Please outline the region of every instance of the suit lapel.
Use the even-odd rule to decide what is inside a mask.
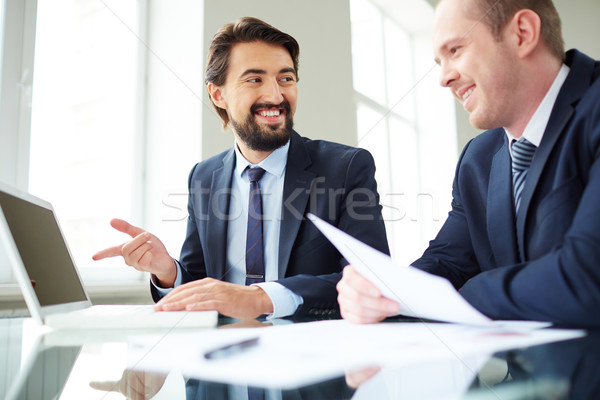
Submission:
[[[233,148],[223,157],[223,167],[218,169],[213,172],[210,192],[208,202],[207,240],[208,246],[204,250],[208,255],[207,259],[211,261],[211,265],[206,269],[214,271],[214,277],[220,279],[225,279],[226,264],[227,228],[230,199],[230,193],[232,182],[233,171],[235,164],[235,153]]]
[[[540,180],[541,175],[556,144],[571,118],[575,109],[575,105],[581,98],[583,94],[587,90],[594,67],[594,61],[578,52],[570,52],[567,64],[571,65],[571,70],[557,98],[541,142],[527,174],[526,183],[523,190],[516,226],[519,246],[522,260],[527,260],[524,250],[526,245],[524,236],[525,228],[531,201]]]
[[[573,109],[571,105],[557,104],[553,110],[553,114],[546,129],[539,148],[537,150],[531,165],[527,174],[526,183],[524,187],[521,199],[521,203],[517,217],[517,234],[519,245],[521,260],[527,260],[525,251],[526,247],[524,234],[527,217],[532,198],[540,180],[541,175],[552,151],[565,126],[570,119],[573,113]]]
[[[292,249],[301,224],[304,219],[304,214],[310,195],[310,191],[313,179],[317,176],[313,172],[306,170],[311,163],[311,159],[306,148],[299,135],[294,132],[291,139],[286,166],[283,194],[282,217],[280,228],[279,254],[278,258],[279,266],[279,278],[284,278],[286,272]]]
[[[488,235],[497,265],[511,265],[517,263],[517,258],[516,235],[514,221],[514,211],[512,194],[511,163],[506,135],[503,135],[504,143],[496,153],[493,158],[488,186],[487,209],[487,223]]]

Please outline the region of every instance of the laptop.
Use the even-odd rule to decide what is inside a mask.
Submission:
[[[0,182],[0,246],[3,246],[19,284],[31,316],[39,323],[55,329],[111,329],[184,328],[211,327],[216,325],[218,317],[217,311],[179,312],[155,312],[152,305],[102,305],[92,306],[50,203]]]

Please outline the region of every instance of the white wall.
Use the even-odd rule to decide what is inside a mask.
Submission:
[[[598,22],[598,16],[600,16],[600,2],[597,0],[554,0],[555,5],[561,17],[563,25],[563,31],[566,49],[576,48],[596,59],[600,59],[600,42],[598,39],[600,36],[600,26]]]
[[[294,120],[296,129],[301,135],[316,139],[325,139],[355,145],[357,140],[356,115],[352,81],[350,13],[348,0],[258,0],[254,1],[242,0],[205,0],[204,15],[204,59],[206,60],[209,40],[222,25],[244,16],[256,17],[291,35],[299,42],[300,48],[298,95],[298,106]],[[233,142],[233,136],[230,130],[223,132],[221,122],[212,108],[203,107],[202,135],[203,135],[202,153],[205,158],[231,146]],[[211,105],[205,90],[203,96],[204,104]]]

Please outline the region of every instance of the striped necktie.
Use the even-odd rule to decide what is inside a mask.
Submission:
[[[523,138],[512,142],[512,163],[513,185],[513,190],[515,209],[515,214],[517,214],[519,209],[522,193],[526,179],[528,170],[531,164],[537,148],[535,145]]]
[[[266,171],[258,166],[257,168],[247,168],[247,174],[250,181],[250,187],[248,209],[247,237],[246,248],[246,285],[250,285],[254,283],[264,282],[264,262],[263,253],[264,249],[263,244],[262,207],[262,202],[259,182]]]

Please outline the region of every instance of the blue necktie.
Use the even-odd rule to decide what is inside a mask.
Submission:
[[[250,183],[250,188],[248,208],[247,238],[246,247],[246,285],[250,285],[254,283],[264,282],[264,265],[263,250],[264,252],[263,241],[262,210],[262,203],[259,182],[266,171],[258,166],[257,168],[248,168],[247,172]]]
[[[535,145],[523,138],[512,143],[512,163],[513,185],[513,190],[515,209],[515,214],[517,214],[519,209],[522,193],[526,179],[528,170],[531,164],[537,148]]]

